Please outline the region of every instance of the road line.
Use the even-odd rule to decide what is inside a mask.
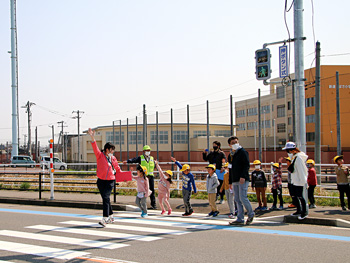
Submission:
[[[16,231],[8,230],[0,230],[0,235],[21,238],[39,240],[44,241],[61,243],[68,244],[83,246],[98,248],[111,249],[115,249],[128,246],[130,245],[126,244],[116,244],[108,242],[90,240],[84,239],[67,237],[48,235],[41,234]]]
[[[108,232],[101,229],[99,230],[93,230],[74,228],[68,228],[60,227],[45,225],[37,225],[33,226],[29,226],[25,228],[44,230],[45,231],[55,231],[68,233],[72,233],[86,235],[90,235],[103,237],[121,239],[133,240],[142,241],[153,241],[158,240],[163,238],[159,237],[147,236],[139,235],[135,235],[123,233],[112,232]]]
[[[133,231],[146,232],[162,234],[177,235],[181,235],[189,233],[190,232],[169,229],[153,228],[149,227],[131,226],[126,225],[122,225],[115,223],[117,224],[108,224],[107,227],[109,229],[113,229],[124,230]],[[99,225],[97,223],[93,223],[80,221],[66,221],[64,222],[59,222],[62,224],[76,225],[83,226],[95,227]],[[157,223],[153,224],[156,225],[156,224]]]
[[[4,241],[0,241],[0,250],[2,250],[14,252],[24,254],[28,254],[45,257],[54,258],[65,260],[70,260],[77,257],[81,257],[89,254],[91,253],[74,251],[72,250],[60,249],[48,247],[32,245],[20,243],[10,242]]]

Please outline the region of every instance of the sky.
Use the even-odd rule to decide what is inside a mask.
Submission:
[[[65,121],[64,132],[71,134],[77,133],[77,120],[73,111],[81,110],[80,131],[97,126],[112,125],[112,121],[134,123],[136,115],[141,121],[143,105],[145,103],[150,123],[155,121],[155,111],[159,112],[160,122],[170,122],[170,109],[174,108],[175,122],[185,121],[186,106],[190,104],[191,122],[205,122],[205,101],[209,101],[211,122],[229,123],[229,95],[236,101],[255,96],[260,88],[264,96],[270,89],[255,79],[255,50],[262,48],[263,44],[288,39],[288,33],[284,19],[285,1],[279,0],[260,1],[204,0],[49,0],[17,0],[18,59],[19,75],[19,110],[20,144],[23,144],[27,129],[27,115],[22,107],[29,101],[37,104],[32,107],[32,140],[34,140],[34,128],[38,127],[38,137],[42,145],[46,144],[52,133],[50,125],[55,125],[55,141],[60,130],[57,122]],[[347,11],[350,7],[350,2],[342,0],[304,0],[304,34],[307,39],[304,43],[305,69],[315,66],[314,59],[315,41],[321,41],[321,65],[349,65],[350,36],[346,33],[350,27]],[[11,142],[12,112],[10,46],[10,0],[1,0],[0,6],[0,85],[2,98],[0,105],[0,144]],[[272,77],[278,77],[278,45],[270,46],[272,57]],[[291,38],[294,34],[293,9],[285,15]],[[290,72],[294,72],[294,45],[291,44]],[[288,8],[293,1],[288,0]]]

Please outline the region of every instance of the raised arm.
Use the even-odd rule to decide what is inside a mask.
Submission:
[[[164,174],[164,173],[159,165],[158,161],[156,160],[154,161],[157,169],[159,173],[160,178],[162,178],[166,179],[165,175]]]

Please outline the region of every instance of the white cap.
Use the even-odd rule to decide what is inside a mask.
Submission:
[[[296,148],[296,144],[293,142],[287,142],[284,148],[281,149],[284,150],[288,150],[295,149]]]

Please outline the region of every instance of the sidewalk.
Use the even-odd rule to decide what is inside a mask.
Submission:
[[[54,192],[54,200],[50,200],[50,192],[42,192],[42,199],[39,199],[39,193],[32,191],[26,191],[0,190],[0,203],[7,203],[28,205],[32,205],[81,208],[94,209],[102,210],[102,203],[100,195],[96,194],[82,193],[84,194],[74,193],[66,193]],[[288,208],[278,211],[269,211],[256,213],[256,217],[263,219],[265,218],[271,220],[288,223],[297,223],[321,225],[346,227],[350,227],[350,211],[342,212],[340,207],[318,207],[315,209],[310,209],[308,218],[304,220],[300,221],[296,218],[289,215],[295,211],[295,209]],[[110,197],[115,210],[126,211],[135,210],[135,196],[127,196],[117,195],[117,203],[113,203],[113,196]],[[190,199],[195,213],[205,214],[210,212],[209,204],[207,200],[197,199]],[[183,212],[184,210],[183,200],[180,198],[171,198],[169,201],[174,212]],[[217,204],[218,208],[220,212],[220,216],[224,216],[229,214],[229,210],[227,204]],[[252,203],[253,209],[257,207],[257,203]],[[157,200],[158,210],[160,208]]]

